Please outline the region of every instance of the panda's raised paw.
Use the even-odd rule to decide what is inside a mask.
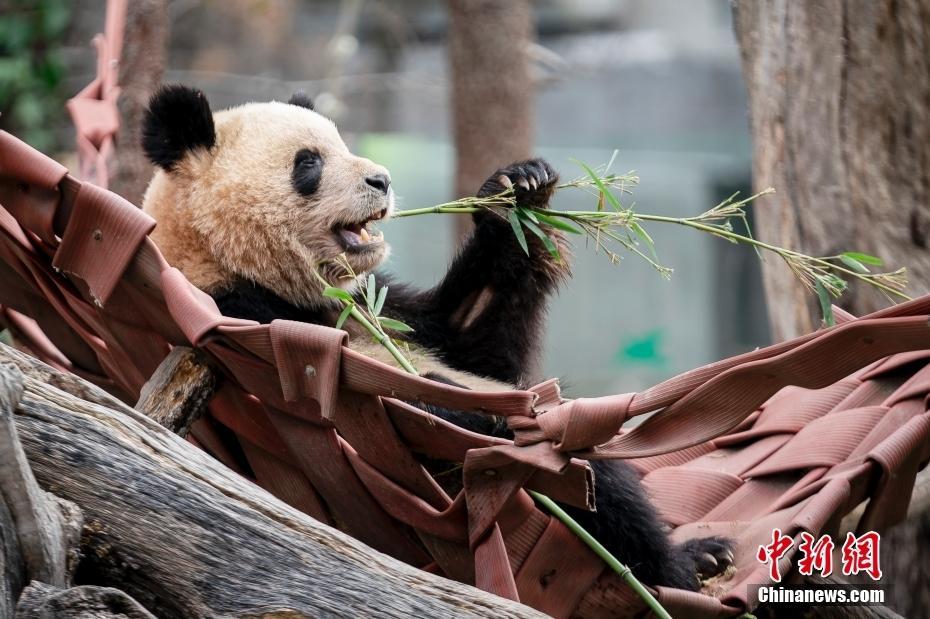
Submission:
[[[518,206],[526,206],[545,207],[558,181],[558,174],[546,160],[539,158],[514,163],[498,170],[487,179],[477,194],[478,197],[486,197],[498,194],[512,187]]]

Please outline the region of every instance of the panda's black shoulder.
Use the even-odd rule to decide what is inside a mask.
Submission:
[[[251,281],[243,279],[237,279],[219,288],[217,292],[211,294],[223,316],[257,321],[265,325],[276,319],[280,319],[321,324],[327,324],[328,314],[321,310],[299,307],[287,301],[270,290]]]

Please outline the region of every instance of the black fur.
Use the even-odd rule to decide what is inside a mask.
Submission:
[[[391,281],[384,314],[404,321],[414,329],[411,339],[435,352],[442,361],[453,368],[517,385],[524,384],[538,345],[548,295],[554,291],[558,282],[547,251],[539,239],[530,234],[526,234],[530,252],[528,256],[518,244],[509,222],[493,212],[474,213],[475,230],[439,284],[431,290],[421,291]],[[480,189],[478,197],[494,195],[505,189],[496,179],[506,175],[512,182],[532,177],[538,185],[538,190],[526,190],[515,184],[518,202],[525,204],[545,204],[559,178],[544,160],[533,160],[515,164],[497,171]],[[479,298],[484,290],[491,290],[490,301],[484,311],[465,328],[458,326],[453,318]]]
[[[315,151],[307,149],[301,149],[295,156],[292,174],[292,183],[296,191],[304,196],[311,196],[317,189],[321,180],[324,163],[322,157]]]
[[[221,313],[226,316],[257,321],[266,324],[276,319],[280,319],[318,324],[326,324],[330,322],[330,313],[324,310],[298,307],[283,299],[271,291],[253,282],[243,279],[231,282],[225,287],[212,295]]]
[[[314,101],[303,91],[296,91],[290,98],[287,103],[293,105],[306,108],[310,110],[314,110]]]
[[[424,292],[389,280],[382,274],[377,281],[391,286],[382,314],[408,323],[414,330],[408,339],[434,352],[449,367],[517,385],[525,383],[540,334],[548,294],[554,291],[560,275],[540,240],[528,234],[529,256],[519,246],[509,223],[495,213],[475,213],[475,231],[436,288]],[[695,590],[699,587],[698,572],[709,576],[726,566],[731,557],[727,541],[711,537],[673,546],[634,469],[622,461],[595,461],[596,513],[565,506],[575,519],[645,583]],[[332,325],[336,313],[297,308],[267,290],[241,282],[216,297],[223,314],[266,322],[278,318]],[[495,195],[504,189],[499,180],[504,175],[514,184],[518,204],[545,206],[559,177],[544,160],[530,160],[500,169],[482,187],[478,196]],[[428,411],[465,429],[488,435],[513,438],[502,419],[427,406]],[[466,326],[461,326],[467,311],[486,289],[491,291],[486,307]],[[445,376],[430,373],[430,378],[455,385]]]
[[[142,134],[142,147],[151,162],[168,171],[173,170],[174,166],[186,156],[187,152],[199,148],[212,149],[215,144],[216,136],[213,117],[207,100],[202,91],[179,85],[164,85],[152,96],[143,121]]]

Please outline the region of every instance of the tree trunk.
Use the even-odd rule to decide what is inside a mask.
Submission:
[[[808,2],[739,0],[734,3],[734,20],[749,96],[754,153],[754,183],[757,189],[773,186],[778,193],[761,200],[756,208],[757,234],[764,240],[815,255],[829,255],[851,250],[877,255],[890,267],[908,266],[912,294],[922,294],[930,288],[930,205],[930,107],[930,0],[812,0]],[[763,268],[773,336],[780,341],[817,328],[819,320],[813,299],[780,261],[769,260]],[[888,303],[877,292],[855,285],[839,303],[854,313],[864,314]]]
[[[120,96],[118,102],[120,125],[117,141],[116,163],[113,176],[110,180],[110,189],[135,204],[140,205],[145,190],[153,172],[152,166],[141,149],[141,132],[143,116],[150,97],[162,82],[166,60],[169,28],[168,4],[166,0],[134,0],[127,5],[126,26],[119,75]]]
[[[58,375],[57,389],[46,383],[50,368],[4,345],[0,349],[0,411],[16,408],[15,427],[20,439],[4,445],[3,460],[10,460],[8,444],[21,445],[40,485],[79,506],[84,518],[81,561],[75,579],[83,586],[68,588],[68,581],[33,585],[19,598],[22,617],[115,616],[150,619],[148,613],[164,618],[285,616],[291,618],[329,616],[440,617],[462,616],[539,617],[537,611],[403,564],[291,508],[146,417],[75,376]],[[0,488],[7,492],[6,476],[0,473]],[[58,548],[53,539],[39,548]],[[47,572],[30,569],[28,578]],[[0,532],[6,532],[0,508]]]
[[[529,0],[449,0],[450,20],[448,46],[451,65],[451,105],[453,117],[456,160],[455,169],[455,192],[458,197],[473,195],[494,171],[512,162],[530,157],[532,153],[534,118],[534,89],[529,58],[529,48],[534,38],[531,7]],[[456,218],[459,238],[470,229],[470,219]]]
[[[754,185],[758,190],[773,185],[778,193],[761,201],[755,211],[758,235],[764,240],[811,254],[831,255],[852,249],[882,257],[887,267],[908,267],[911,295],[925,294],[930,285],[930,80],[930,0],[812,0],[808,2],[739,0],[734,3],[734,20],[749,97],[754,153]],[[907,520],[882,536],[886,578],[882,582],[889,606],[907,617],[925,611],[930,594],[926,579],[930,571],[927,530],[930,525],[930,502],[926,501],[928,481],[923,477]],[[785,265],[770,259],[763,268],[773,336],[780,341],[819,327],[819,314],[809,293],[800,286]],[[875,292],[856,285],[839,303],[857,315],[871,311],[888,302]]]

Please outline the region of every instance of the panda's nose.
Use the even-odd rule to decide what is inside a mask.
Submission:
[[[382,193],[387,194],[391,182],[389,177],[384,174],[375,174],[377,175],[372,175],[365,178],[365,182],[370,186],[381,191]]]

